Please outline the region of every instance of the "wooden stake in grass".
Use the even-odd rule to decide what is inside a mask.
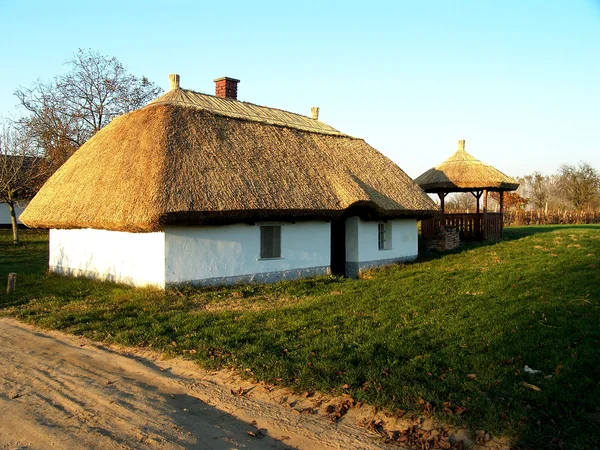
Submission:
[[[8,276],[7,290],[7,294],[10,294],[14,292],[16,284],[17,273],[9,273]]]

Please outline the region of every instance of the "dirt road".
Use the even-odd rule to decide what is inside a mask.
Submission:
[[[243,381],[230,372],[206,373],[190,362],[179,359],[161,360],[159,355],[112,347],[103,347],[88,340],[55,332],[41,331],[10,319],[0,319],[0,448],[65,449],[95,448],[100,449],[146,448],[175,449],[277,449],[291,448],[314,449],[365,449],[386,448],[382,439],[356,424],[368,411],[354,410],[337,423],[327,419],[323,401],[330,401],[317,395],[307,398],[295,396],[288,391]]]

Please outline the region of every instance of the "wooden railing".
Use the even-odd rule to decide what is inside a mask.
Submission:
[[[459,230],[460,240],[486,239],[484,240],[497,240],[502,237],[503,229],[502,213],[489,213],[471,214],[444,214],[444,226]],[[421,223],[421,233],[424,238],[432,237],[435,233],[442,225],[442,215],[439,214],[430,219],[423,220]]]
[[[486,215],[484,235],[483,234],[484,239],[489,240],[498,240],[502,238],[503,232],[503,217],[501,213],[489,213],[489,211]]]

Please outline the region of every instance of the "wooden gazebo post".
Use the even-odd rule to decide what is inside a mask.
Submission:
[[[475,191],[470,193],[476,198],[476,213],[474,221],[474,233],[479,236],[482,232],[481,218],[480,211],[480,199],[482,195],[482,191]]]
[[[504,191],[499,191],[500,200],[499,205],[500,203],[500,235],[503,235],[503,224],[504,220],[503,216],[504,208]]]
[[[438,192],[438,196],[440,200],[441,212],[440,226],[444,227],[445,225],[445,198],[447,194],[448,193],[442,192]]]
[[[488,233],[487,201],[488,199],[488,190],[484,188],[483,193],[483,222],[482,220],[483,226],[483,240],[487,239]]]

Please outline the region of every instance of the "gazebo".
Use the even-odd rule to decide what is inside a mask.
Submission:
[[[445,161],[439,165],[425,172],[414,180],[426,193],[435,193],[440,197],[441,211],[432,218],[422,221],[422,236],[426,238],[433,237],[442,226],[458,230],[461,240],[470,239],[497,240],[501,238],[503,233],[503,195],[500,195],[500,212],[488,212],[488,195],[489,191],[502,193],[506,191],[516,190],[519,185],[513,178],[507,176],[493,167],[478,160],[465,151],[465,140],[458,140],[458,150]],[[475,213],[446,214],[445,209],[445,197],[450,193],[469,192],[475,197],[477,205]],[[480,208],[480,201],[483,196],[483,203]]]

